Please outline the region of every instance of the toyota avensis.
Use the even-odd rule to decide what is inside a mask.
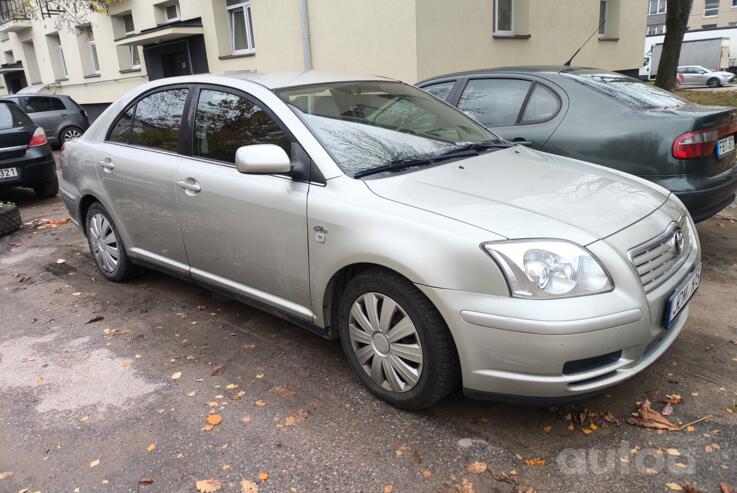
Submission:
[[[661,187],[620,172],[510,144],[451,106],[416,88],[389,79],[308,73],[201,75],[163,79],[145,84],[111,105],[79,140],[67,142],[62,153],[62,195],[72,217],[86,235],[95,262],[107,280],[123,281],[142,265],[165,271],[275,312],[326,337],[340,339],[349,363],[362,383],[380,398],[402,409],[418,409],[436,402],[461,383],[468,396],[501,399],[570,399],[592,394],[637,374],[663,354],[685,325],[688,302],[700,282],[700,244],[692,221],[681,201]]]

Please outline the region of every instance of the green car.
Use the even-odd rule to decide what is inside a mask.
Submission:
[[[695,222],[707,219],[733,202],[737,185],[737,153],[734,148],[737,129],[737,108],[695,105],[673,94],[633,78],[595,68],[573,68],[565,66],[535,66],[531,67],[512,67],[473,71],[441,76],[419,82],[417,86],[457,107],[508,140],[540,150],[598,164],[645,178],[673,191],[686,204]]]

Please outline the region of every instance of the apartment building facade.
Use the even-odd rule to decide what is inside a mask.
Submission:
[[[648,0],[469,0],[458,2],[437,0],[127,0],[113,3],[105,14],[92,14],[74,29],[59,30],[53,14],[32,17],[23,14],[23,0],[0,0],[0,63],[4,84],[0,92],[15,92],[28,85],[34,90],[68,95],[89,108],[103,108],[125,92],[148,80],[192,73],[256,70],[262,71],[314,69],[378,74],[412,82],[441,73],[498,66],[563,63],[585,43],[574,63],[633,73],[640,67],[646,16],[625,16],[625,12],[646,10]]]
[[[688,22],[688,31],[696,31],[737,27],[737,0],[693,0],[692,7]],[[666,30],[666,6],[667,0],[648,0],[648,11],[646,35],[663,35]]]

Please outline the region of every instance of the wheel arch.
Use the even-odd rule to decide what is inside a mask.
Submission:
[[[87,213],[90,207],[94,203],[99,203],[104,206],[101,200],[99,200],[95,195],[87,193],[81,196],[79,201],[78,212],[79,222],[83,232],[87,237],[87,218],[86,220]]]

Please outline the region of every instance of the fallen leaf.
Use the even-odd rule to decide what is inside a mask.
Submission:
[[[385,484],[383,488],[383,493],[393,493],[393,485],[389,484]]]
[[[156,444],[152,443],[148,445],[147,448],[146,448],[149,453],[154,451],[156,448]]]
[[[265,471],[260,471],[258,475],[258,479],[261,481],[265,481],[269,479],[269,474]]]
[[[80,417],[79,420],[81,422],[87,422],[89,418],[89,416],[85,416],[87,415]]]
[[[525,459],[525,463],[529,466],[543,466],[545,463],[545,459],[540,457],[536,458]]]
[[[666,486],[669,489],[673,491],[683,491],[683,489],[679,484],[675,483],[671,482],[673,483],[667,483]]]
[[[409,449],[409,447],[405,444],[401,444],[395,451],[395,455],[398,457],[403,456]]]
[[[0,472],[0,480],[3,480],[11,477],[14,476],[14,472],[8,471],[4,472]]]
[[[693,483],[691,481],[687,480],[683,480],[681,486],[682,484],[683,489],[688,493],[703,493],[701,490],[697,489]]]
[[[241,493],[257,493],[259,492],[259,488],[257,484],[251,481],[247,480],[243,479],[245,480],[241,480],[240,485],[241,489]]]
[[[667,402],[661,411],[661,414],[664,416],[668,416],[672,414],[673,412],[673,408],[671,404]]]
[[[139,486],[140,485],[146,485],[153,484],[154,482],[154,480],[150,478],[144,478],[138,481]]]
[[[203,493],[213,493],[221,489],[222,485],[220,481],[213,479],[208,480],[202,480],[196,481],[196,488],[198,492]]]
[[[207,419],[208,423],[209,424],[215,426],[215,425],[219,425],[222,421],[222,417],[216,414],[210,414]]]
[[[432,472],[429,470],[425,470],[422,472],[422,476],[425,478],[429,478],[432,477]]]
[[[257,346],[254,344],[243,344],[241,347],[246,350],[254,349]]]
[[[217,365],[213,370],[211,374],[211,376],[216,376],[221,374],[222,373],[223,373],[225,366],[224,364],[219,364],[221,365]]]
[[[284,398],[292,397],[296,395],[296,392],[285,387],[281,386],[276,386],[271,389],[271,392],[275,393],[278,396]]]
[[[708,453],[710,453],[720,449],[720,447],[719,445],[715,443],[712,443],[708,445],[703,449]]]
[[[246,416],[241,419],[242,423],[246,424],[251,423],[252,419],[250,416]]]
[[[37,376],[35,379],[36,383],[40,384],[44,382],[45,378],[42,376]]]
[[[238,385],[236,384],[231,384],[233,383],[226,385],[225,389],[234,389],[238,387]]]
[[[263,407],[267,406],[267,402],[262,400],[256,400],[255,403],[256,406],[259,407]]]
[[[668,448],[670,449],[666,449],[666,453],[671,456],[679,456],[681,455],[679,451],[678,450],[673,448]]]
[[[56,260],[56,264],[64,264],[66,262],[65,259],[64,259],[61,258]]]
[[[130,366],[130,362],[128,361],[124,361],[121,363],[121,367],[125,369],[129,367]]]
[[[86,324],[89,324],[104,320],[104,316],[100,316],[98,315],[87,321]]]
[[[100,463],[100,459],[96,459],[96,460],[91,461],[89,465],[90,468],[93,468],[99,465]]]
[[[486,463],[482,462],[474,462],[470,464],[466,468],[469,473],[476,474],[480,474],[486,471],[488,467]]]
[[[552,430],[552,426],[548,425],[543,428],[543,431],[546,433],[550,433]]]
[[[719,486],[720,486],[721,493],[737,493],[737,489],[734,488],[725,482],[721,482]]]
[[[491,470],[493,469],[488,469],[488,471],[495,480],[498,481],[507,483],[512,484],[517,484],[518,480],[516,471],[513,470],[509,472],[502,472]]]
[[[182,372],[180,371],[178,371],[173,374],[172,373],[171,379],[173,380],[177,380],[181,378],[182,374]]]
[[[196,392],[196,390],[194,390],[190,392],[186,395],[189,397],[191,397],[195,396]]]
[[[637,412],[638,418],[631,417],[626,420],[628,424],[644,428],[671,431],[678,431],[681,427],[672,423],[660,413],[652,409],[650,401],[646,399],[640,406]]]
[[[225,464],[222,466],[222,470],[227,470],[232,466],[229,464]]]
[[[78,297],[79,295],[80,297],[82,293],[80,292],[73,292],[72,295],[73,296]]]

